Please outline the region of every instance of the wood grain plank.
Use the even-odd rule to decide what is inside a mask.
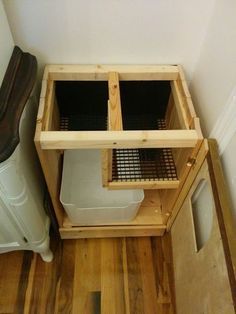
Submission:
[[[62,252],[60,272],[60,278],[58,282],[57,296],[56,301],[56,305],[57,311],[56,313],[60,314],[67,313],[71,313],[72,311],[73,295],[73,285],[74,277],[75,259],[75,255],[76,241],[74,240],[69,240],[65,243],[63,243]]]
[[[27,314],[27,309],[29,314],[29,307],[27,308],[28,301],[30,300],[31,296],[31,294],[28,288],[29,286],[32,290],[31,271],[31,267],[34,272],[34,267],[35,263],[34,262],[36,259],[36,254],[33,254],[35,253],[29,251],[25,251],[23,254],[23,262],[21,267],[19,283],[17,291],[17,298],[16,305],[14,311],[14,313],[19,313],[19,309],[23,312],[23,308],[24,310],[24,314]],[[30,293],[29,297],[27,293],[28,292]]]
[[[171,279],[170,274],[156,274],[156,270],[162,272],[164,262],[168,268],[171,263],[169,253],[168,243],[161,242],[157,239],[141,238],[97,239],[69,240],[63,241],[63,246],[56,239],[52,238],[52,248],[54,252],[54,260],[50,263],[44,263],[38,254],[17,252],[0,255],[0,313],[17,314],[21,313],[28,314],[68,314],[75,313],[96,314],[117,313],[136,314],[140,313],[149,314],[172,314],[172,297],[168,295]],[[156,278],[163,281],[157,283]]]
[[[102,164],[102,183],[103,187],[107,187],[109,182],[112,180],[112,149],[102,149],[101,152],[102,158],[101,156]]]
[[[130,301],[130,313],[132,314],[145,313],[144,311],[144,307],[143,292],[142,286],[141,269],[139,264],[138,243],[136,238],[126,238],[126,246],[127,258],[128,280],[129,295]]]
[[[42,150],[78,149],[102,149],[135,148],[161,148],[184,147],[194,147],[198,140],[198,133],[194,130],[156,130],[158,131],[149,130],[147,131],[68,131],[42,131],[40,134],[40,146]]]
[[[122,253],[122,243],[121,239],[102,239],[101,242],[101,312],[104,314],[121,314],[125,313],[125,307],[124,284],[123,276]]]
[[[151,238],[143,237],[138,239],[137,238],[138,246],[138,252],[140,268],[141,273],[142,285],[143,295],[144,309],[144,313],[158,313],[157,296],[156,286],[155,279],[153,261],[150,239]]]
[[[108,187],[109,190],[131,189],[175,189],[179,187],[179,180],[165,180],[151,180],[147,181],[143,180],[139,180],[141,181],[130,181],[124,182],[126,181],[116,182],[109,182],[107,187]]]
[[[48,79],[59,80],[107,80],[108,76],[108,72],[119,72],[120,78],[122,80],[177,80],[179,72],[177,66],[171,65],[65,65],[48,65],[47,67]]]
[[[166,211],[169,205],[169,207],[168,211],[170,211],[171,215],[168,220],[167,225],[167,230],[170,230],[171,227],[178,214],[179,211],[183,203],[190,188],[193,183],[196,176],[204,161],[208,151],[208,145],[206,141],[203,141],[198,152],[196,153],[195,158],[196,156],[195,163],[187,170],[189,170],[187,174],[185,174],[185,180],[182,184],[180,189],[174,193],[177,195],[167,195],[169,196],[167,199],[166,205],[167,205]]]
[[[109,110],[109,116],[108,114],[109,120],[109,130],[123,130],[122,116],[121,107],[120,91],[119,84],[119,74],[116,72],[109,72],[108,87],[109,85],[109,100],[108,104]]]
[[[17,296],[21,273],[21,268],[23,261],[23,252],[10,252],[12,253],[1,254],[0,257],[0,313],[14,313],[15,305],[17,301]]]
[[[31,308],[31,301],[33,290],[34,279],[35,277],[36,267],[37,253],[34,253],[31,262],[30,269],[28,277],[28,282],[24,300],[25,300],[24,307],[24,314],[30,314]],[[16,307],[17,311],[16,312],[19,310],[19,306]]]
[[[153,259],[153,261],[155,276],[157,292],[157,301],[161,306],[162,312],[171,314],[175,313],[175,302],[174,277],[172,261],[172,253],[171,238],[169,233],[167,233],[162,237],[153,237],[151,240]]]
[[[45,314],[49,314],[54,313],[54,310],[56,301],[57,283],[59,279],[60,271],[61,251],[61,247],[55,241],[53,244],[54,257],[53,262],[49,263],[44,262],[39,255],[37,255],[34,280],[32,289],[33,291],[31,298],[30,306],[30,313]]]
[[[90,296],[91,293],[101,291],[101,246],[99,240],[93,239],[88,240],[84,239],[82,240],[77,240],[76,243],[75,268],[73,288],[74,290],[73,300],[72,313],[85,313],[86,307],[89,308],[89,303],[88,299],[92,296]]]
[[[158,236],[162,236],[166,229],[166,225],[149,225],[131,226],[127,226],[100,226],[82,227],[60,228],[59,231],[62,239],[72,239],[95,238],[106,238],[123,237]]]
[[[191,120],[188,119],[186,110],[183,99],[176,81],[172,81],[171,83],[171,87],[172,93],[174,100],[174,102],[178,116],[181,127],[181,129],[189,129],[190,124]]]
[[[122,252],[123,270],[124,290],[125,308],[125,312],[126,314],[130,314],[130,301],[129,286],[128,269],[127,251],[126,244],[126,238],[122,238]]]

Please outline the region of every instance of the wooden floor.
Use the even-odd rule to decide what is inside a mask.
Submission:
[[[31,314],[36,313],[47,314],[58,313],[91,314],[100,313],[104,314],[141,313],[150,314],[154,313],[167,314],[174,313],[174,304],[172,266],[170,244],[169,238],[165,237],[147,238],[137,238],[97,239],[79,240],[66,240],[52,243],[55,256],[53,263],[43,263],[39,255],[28,252],[14,252],[0,255],[0,313],[24,313]]]

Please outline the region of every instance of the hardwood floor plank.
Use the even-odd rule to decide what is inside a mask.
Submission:
[[[152,246],[154,265],[155,278],[156,282],[157,292],[158,303],[170,303],[170,291],[168,279],[167,261],[166,263],[165,259],[162,244],[162,239],[159,239],[155,238],[153,239],[152,240]]]
[[[33,286],[35,274],[36,268],[37,253],[33,253],[33,256],[31,260],[30,270],[29,271],[27,288],[25,293],[24,308],[21,310],[24,310],[24,314],[30,314],[31,309],[30,308],[31,299],[33,291]],[[19,310],[19,308],[17,305],[17,310]]]
[[[57,282],[59,281],[60,275],[61,253],[62,255],[61,246],[62,245],[58,245],[57,249],[53,250],[54,252],[54,260],[50,263],[46,263],[41,259],[40,255],[37,254],[35,270],[35,274],[33,284],[33,291],[30,304],[30,314],[50,314],[54,313],[55,304],[56,300]],[[53,246],[57,245],[53,242]]]
[[[51,246],[54,252],[54,259],[51,264],[43,262],[38,254],[27,252],[16,252],[0,255],[0,314],[108,314],[174,314],[174,287],[172,273],[172,260],[170,239],[166,237],[160,238],[142,237],[144,238],[115,238],[93,239],[67,240],[61,242],[52,238]]]
[[[76,240],[70,240],[63,242],[62,253],[62,257],[60,269],[60,279],[58,282],[57,292],[56,295],[56,299],[55,314],[72,313],[73,293],[74,270],[75,268],[75,254]]]
[[[17,252],[13,252],[0,255],[0,313],[3,314],[10,313],[14,313],[14,309],[17,301],[18,288],[20,279],[21,271],[21,267],[23,260],[23,252],[19,251],[15,251]]]
[[[14,311],[17,314],[22,313],[26,314],[27,306],[29,304],[27,304],[31,297],[31,292],[30,295],[28,299],[27,298],[28,296],[27,291],[32,292],[32,285],[30,285],[29,281],[32,277],[30,270],[31,270],[31,266],[34,265],[33,261],[36,254],[32,254],[34,253],[30,251],[25,251],[23,254],[23,260],[21,268],[19,283],[17,291],[17,298],[16,305]],[[30,287],[31,291],[29,291],[28,287]]]
[[[141,275],[143,291],[144,309],[144,313],[149,314],[153,313],[158,313],[157,296],[156,286],[154,273],[153,260],[151,246],[150,238],[144,237],[137,239],[138,245],[138,254],[140,266]]]
[[[124,285],[123,269],[122,256],[122,239],[102,239],[101,242],[101,314],[125,314],[125,308]]]
[[[139,263],[138,249],[138,245],[137,238],[126,238],[127,263],[128,269],[128,284],[129,288],[130,306],[130,313],[133,314],[140,314],[144,313],[144,306],[143,293],[142,286],[141,271]]]
[[[95,292],[99,292],[101,289],[101,267],[100,256],[101,252],[100,247],[100,241],[97,239],[83,239],[79,240],[76,240],[75,266],[74,285],[73,287],[74,291],[72,313],[76,314],[81,313],[85,313],[88,300],[90,297],[90,293]]]
[[[128,269],[127,253],[126,242],[126,238],[122,238],[122,251],[123,267],[124,285],[124,289],[125,307],[125,312],[126,314],[130,314],[130,303],[129,286]]]

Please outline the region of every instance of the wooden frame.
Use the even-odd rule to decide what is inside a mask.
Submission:
[[[164,231],[173,206],[187,177],[192,166],[191,161],[196,158],[203,139],[199,123],[194,110],[181,66],[153,66],[83,65],[48,65],[45,69],[42,85],[35,137],[36,147],[60,228],[60,233],[63,238],[74,237],[86,237],[93,236],[97,233],[104,236],[144,235],[161,235]],[[79,226],[69,226],[64,210],[59,200],[59,194],[61,175],[61,155],[64,149],[83,149],[92,148],[101,149],[102,157],[103,186],[113,189],[123,189],[144,188],[159,193],[154,189],[165,189],[173,191],[170,198],[172,202],[161,208],[162,224],[146,225],[141,223],[134,225],[93,226],[89,227]],[[60,118],[55,96],[55,80],[107,81],[109,94],[108,107],[108,131],[59,131]],[[166,114],[168,121],[168,130],[141,130],[131,131],[123,130],[119,84],[119,80],[140,80],[147,81],[152,80],[171,81],[171,95]],[[118,148],[170,148],[177,149],[178,153],[174,154],[179,180],[169,181],[112,182],[111,172],[112,162],[112,150]],[[146,200],[151,199],[148,193]]]
[[[187,131],[183,130],[160,130],[158,131],[42,131],[40,137],[40,144],[42,149],[96,149],[129,148],[162,148],[193,147],[197,144],[198,138],[198,133],[194,130]]]

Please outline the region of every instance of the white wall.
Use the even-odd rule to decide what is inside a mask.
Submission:
[[[217,122],[218,117],[222,118],[222,113],[227,112],[233,97],[236,97],[232,92],[236,86],[236,0],[216,0],[214,9],[205,40],[201,50],[201,54],[194,73],[191,84],[191,93],[193,97],[196,108],[201,119],[201,123],[206,135],[210,134]],[[233,206],[234,216],[236,222],[236,135],[231,134],[233,137],[227,146],[222,156],[223,164],[228,185],[230,189]],[[226,120],[225,129],[221,127],[222,132],[226,132],[228,125]],[[236,127],[236,109],[233,114]],[[229,122],[232,122],[231,117],[228,117]]]
[[[227,102],[232,90],[236,85],[236,0],[228,0],[227,2],[223,0],[216,0],[211,20],[207,31],[207,35],[201,49],[201,54],[197,63],[190,88],[195,104],[195,106],[201,119],[205,131],[205,135],[209,135],[215,124],[217,119]]]
[[[7,66],[10,59],[10,58],[14,45],[13,39],[11,34],[7,19],[4,9],[2,1],[0,1],[0,85],[1,85]]]
[[[24,49],[32,52],[37,56],[41,64],[46,63],[142,63],[146,64],[159,63],[180,63],[185,66],[190,77],[197,61],[215,0],[203,1],[187,0],[133,0],[129,1],[125,0],[72,0],[68,1],[62,0],[42,0],[38,1],[26,0],[6,0],[4,2],[15,42]]]

